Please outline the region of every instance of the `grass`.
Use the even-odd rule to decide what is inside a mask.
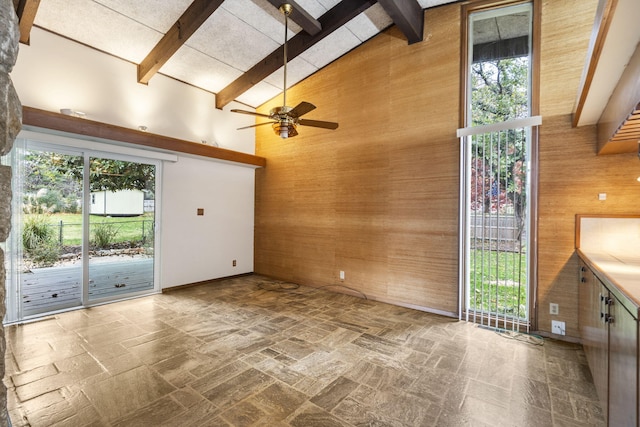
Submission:
[[[502,252],[476,249],[471,252],[470,299],[470,305],[474,304],[477,311],[493,312],[522,318],[526,316],[527,282],[526,253]]]
[[[153,228],[154,214],[150,212],[141,216],[133,217],[106,217],[90,216],[90,229],[91,239],[93,239],[94,229],[103,223],[112,224],[113,228],[117,230],[112,243],[118,243],[130,241],[135,242],[139,241],[143,239],[143,226],[145,236],[148,241],[153,238],[152,233]],[[81,245],[82,239],[82,214],[70,214],[63,213],[47,215],[48,222],[53,229],[56,241],[60,241],[60,224],[62,221],[62,245],[69,246],[76,246]],[[26,213],[24,221],[31,215]]]

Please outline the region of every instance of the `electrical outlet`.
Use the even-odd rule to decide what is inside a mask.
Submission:
[[[561,335],[565,335],[565,322],[553,320],[552,323],[552,333],[555,334]]]
[[[236,267],[237,263],[238,262],[234,259],[232,262],[232,266],[235,267]]]
[[[344,271],[340,271],[339,274],[340,281],[341,280],[345,280],[345,273]]]
[[[559,307],[557,303],[550,303],[550,314],[553,315],[558,315],[559,313]]]

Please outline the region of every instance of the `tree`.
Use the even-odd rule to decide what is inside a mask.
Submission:
[[[108,159],[90,158],[90,192],[101,191],[137,190],[153,192],[155,183],[155,166],[151,165],[125,161]],[[58,157],[54,159],[52,166],[61,175],[69,174],[79,182],[83,180],[83,159],[75,157],[68,157]]]
[[[73,157],[68,155],[57,155],[53,153],[36,151],[28,151],[24,154],[23,169],[25,198],[24,199],[25,210],[32,213],[57,212],[73,212],[78,209],[78,202],[82,197],[81,181],[76,180],[70,173],[61,173],[53,167],[54,156]]]
[[[74,156],[48,152],[29,152],[25,157],[26,170],[25,174],[28,178],[26,185],[26,191],[34,192],[51,185],[55,184],[57,189],[62,184],[66,183],[69,188],[77,192],[81,185],[83,179],[84,159],[80,156]],[[108,159],[92,158],[90,162],[90,191],[100,191],[137,190],[153,192],[155,181],[155,166],[151,165],[125,161]]]
[[[494,211],[499,212],[508,207],[512,208],[518,222],[518,240],[524,228],[524,218],[526,194],[526,133],[509,130],[497,137],[478,135],[472,138],[472,184],[471,189],[472,209],[486,213]],[[471,64],[471,124],[475,126],[497,123],[529,116],[529,61],[527,56],[521,57],[487,60]]]
[[[35,151],[27,151],[24,157],[25,180],[24,185],[26,210],[37,212],[76,212],[79,207],[78,203],[82,198],[82,187],[84,160],[82,156],[62,154],[53,152]],[[146,199],[153,199],[155,190],[155,166],[133,162],[109,159],[91,158],[90,163],[90,192],[103,191],[138,190],[144,191]]]
[[[501,122],[514,119],[526,117],[529,115],[528,72],[528,57],[518,57],[516,58],[499,59],[473,63],[471,70],[471,83],[472,91],[471,110],[472,126],[482,125]]]

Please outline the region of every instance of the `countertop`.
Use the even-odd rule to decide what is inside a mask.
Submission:
[[[636,318],[640,318],[640,256],[630,253],[610,253],[587,248],[583,249],[578,248],[577,252],[580,258],[591,268],[594,273],[603,283],[617,298]]]

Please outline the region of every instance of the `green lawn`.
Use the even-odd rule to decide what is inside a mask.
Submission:
[[[487,312],[494,312],[519,317],[525,317],[526,311],[526,300],[527,280],[526,257],[525,253],[474,250],[471,254],[470,295],[471,305],[475,304],[476,310],[483,310]]]
[[[95,238],[93,232],[97,225],[104,223],[113,224],[116,233],[111,243],[131,241],[137,242],[143,240],[143,231],[147,241],[152,239],[153,222],[154,218],[153,213],[145,213],[144,215],[135,217],[108,217],[90,216],[90,229],[91,241]],[[81,244],[82,232],[82,214],[69,214],[62,213],[47,215],[48,221],[54,229],[57,241],[66,246],[77,246]],[[30,216],[26,213],[25,217]]]

